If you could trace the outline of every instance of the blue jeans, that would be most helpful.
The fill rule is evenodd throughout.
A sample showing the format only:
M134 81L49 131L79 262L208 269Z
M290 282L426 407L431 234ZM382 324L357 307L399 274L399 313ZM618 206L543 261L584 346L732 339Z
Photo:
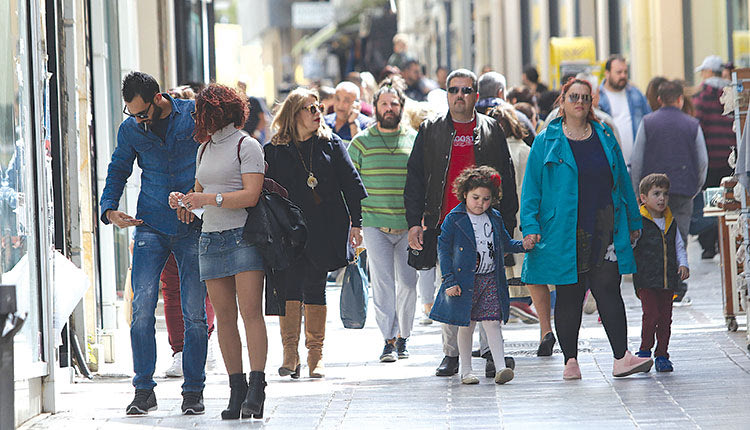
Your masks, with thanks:
M158 299L160 275L170 254L173 253L178 267L180 282L180 293L184 326L183 371L184 377L183 392L202 391L205 384L205 366L208 334L205 309L206 289L205 284L199 280L198 241L201 232L183 224L176 235L166 235L142 224L136 228L132 270L132 285L134 294L132 306L131 343L135 376L132 382L136 389L152 389L156 384L153 378L156 359L155 322L155 311Z

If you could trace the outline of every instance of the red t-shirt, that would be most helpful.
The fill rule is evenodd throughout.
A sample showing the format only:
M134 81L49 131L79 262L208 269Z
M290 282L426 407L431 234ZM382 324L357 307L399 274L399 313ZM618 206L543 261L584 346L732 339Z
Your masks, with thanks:
M465 168L475 165L473 133L476 126L476 119L474 118L471 122L463 123L453 121L453 125L456 132L451 149L450 163L445 186L441 215L441 222L450 211L457 206L460 202L453 193L453 182Z

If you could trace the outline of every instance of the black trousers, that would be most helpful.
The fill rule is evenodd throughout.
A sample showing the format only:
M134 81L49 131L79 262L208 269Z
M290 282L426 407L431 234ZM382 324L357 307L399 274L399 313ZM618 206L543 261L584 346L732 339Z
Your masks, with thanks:
M285 272L284 277L284 285L286 289L286 301L300 301L306 304L317 305L326 305L325 292L328 272L320 268L305 255L304 255L288 268Z
M577 345L582 316L582 310L586 290L590 289L597 303L598 310L615 358L619 359L623 357L627 349L627 323L625 309L620 290L621 276L616 262L605 261L601 266L592 268L589 272L579 274L579 282L575 284L557 286L556 291L557 297L555 305L555 328L564 356L565 363L571 358L577 358Z

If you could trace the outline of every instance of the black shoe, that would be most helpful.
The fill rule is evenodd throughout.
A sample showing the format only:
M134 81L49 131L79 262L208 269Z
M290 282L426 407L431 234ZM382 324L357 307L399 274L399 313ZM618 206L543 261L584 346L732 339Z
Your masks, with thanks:
M506 368L510 368L512 370L516 369L515 368L515 361L513 357L506 356L505 358L504 356L505 366Z
M484 358L486 358L485 369L485 376L488 378L494 378L496 373L496 367L492 356L489 352L487 353L486 353Z
M436 376L451 376L457 374L459 369L459 357L455 357L445 356L438 368L436 370Z
M471 356L475 358L477 358L481 357L481 353L480 349L475 349L477 350L473 350Z
M380 356L380 362L393 362L397 361L397 355L395 351L395 345L392 343L386 340L385 343L382 354Z
M244 401L241 406L241 413L243 418L253 417L258 419L263 418L265 395L265 389L266 385L264 372L256 371L251 371L249 377L248 390Z
M203 402L203 398L202 391L196 392L182 392L183 400L181 407L183 414L188 415L201 415L205 413L205 408Z
M248 387L245 373L235 374L229 375L230 387L230 396L228 408L221 412L221 418L225 420L232 419L239 419L240 415L241 405L246 396Z
M406 348L406 346L407 338L404 338L398 337L395 344L397 353L398 359L404 359L409 358L409 354Z
M126 410L126 415L145 415L150 411L156 410L158 408L156 398L153 389L136 389L134 400L128 406Z
M537 352L537 356L551 356L553 353L553 349L556 342L556 339L552 332L548 332L543 338L539 345Z

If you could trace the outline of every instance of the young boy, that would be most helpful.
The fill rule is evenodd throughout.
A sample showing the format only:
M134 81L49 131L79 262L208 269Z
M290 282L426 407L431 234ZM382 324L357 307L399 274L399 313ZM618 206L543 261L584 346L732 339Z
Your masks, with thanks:
M672 299L679 281L689 278L689 270L685 246L676 223L668 206L670 182L665 174L650 174L642 179L639 186L641 205L640 210L643 220L642 234L634 250L637 272L633 277L636 294L641 300L643 313L642 322L642 341L637 356L642 357L650 357L656 334L657 346L654 352L656 372L670 372L674 370L667 351L671 331Z

